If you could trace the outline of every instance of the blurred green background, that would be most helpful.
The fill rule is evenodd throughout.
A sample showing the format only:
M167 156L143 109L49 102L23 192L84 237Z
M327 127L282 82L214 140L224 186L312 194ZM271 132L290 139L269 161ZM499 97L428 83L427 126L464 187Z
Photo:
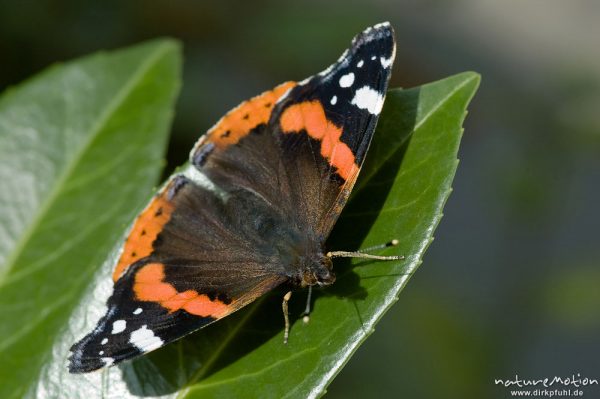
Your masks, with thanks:
M224 2L160 1L0 1L0 91L53 63L103 49L112 49L159 36L176 37L184 42L184 80L169 148L166 174L185 160L193 142L225 112L243 100L288 79L300 80L326 67L338 57L354 34L375 23L389 19L396 31L398 50L391 87L411 87L469 69L481 73L484 79L467 118L458 172L442 223L420 269L370 339L363 345L329 388L328 397L485 398L508 397L506 389L494 385L494 378L540 378L575 374L600 379L600 210L600 1L531 0L483 2L479 0L443 1L230 1ZM587 398L599 394L600 390L589 389Z

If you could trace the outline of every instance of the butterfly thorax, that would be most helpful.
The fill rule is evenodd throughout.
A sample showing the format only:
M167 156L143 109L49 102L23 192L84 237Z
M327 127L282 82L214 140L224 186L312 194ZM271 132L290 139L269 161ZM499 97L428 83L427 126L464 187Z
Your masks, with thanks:
M226 205L226 212L230 217L229 223L236 226L236 231L252 237L255 248L255 253L263 257L264 261L272 265L271 269L283 274L291 285L301 288L314 285L326 286L332 284L335 280L331 259L325 255L324 246L324 239L310 227L298 220L298 215L293 212L286 212L272 207L260 196L245 190L237 190L231 193Z
M289 225L285 228L274 228L270 235L272 240L269 246L274 250L285 275L291 285L301 288L315 285L324 286L333 284L335 281L335 275L332 270L333 267L331 259L325 255L322 240L317 235L310 231L301 231ZM279 227L286 224L280 223Z

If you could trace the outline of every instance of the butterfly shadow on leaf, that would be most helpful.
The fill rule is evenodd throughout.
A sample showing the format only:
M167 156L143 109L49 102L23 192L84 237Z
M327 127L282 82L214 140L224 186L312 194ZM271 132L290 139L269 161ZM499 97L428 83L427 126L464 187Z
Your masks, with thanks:
M283 324L281 301L286 290L283 286L262 297L254 303L223 319L178 341L132 361L118 366L131 394L142 397L172 394L196 384L202 384L202 380L228 367L282 334ZM389 92L373 141L354 191L327 243L327 250L358 250L365 240L382 209L402 164L415 125L419 95L418 88L404 91L394 90ZM368 291L362 286L359 274L355 271L356 267L368 267L373 261L352 262L347 258L334 259L334 270L338 278L332 286L314 290L311 305L313 309L318 310L320 296L330 296L361 301L368 297ZM302 324L301 316L304 310L306 298L306 292L296 292L290 303L290 317L292 331ZM274 361L276 356L288 356L294 353L281 342L281 349L267 353ZM394 231L383 231L376 234L382 244L394 238ZM319 323L319 318L313 317L309 323ZM394 250L387 249L386 254L392 254ZM301 346L303 342L296 342L293 346Z

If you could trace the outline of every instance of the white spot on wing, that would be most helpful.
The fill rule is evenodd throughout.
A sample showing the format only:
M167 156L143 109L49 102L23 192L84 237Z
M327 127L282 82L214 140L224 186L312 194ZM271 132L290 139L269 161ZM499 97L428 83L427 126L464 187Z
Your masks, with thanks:
M138 315L141 314L143 310L140 308L138 308L134 310L133 313L134 315Z
M118 320L114 322L112 328L112 334L117 334L125 330L126 328L126 321L124 320Z
M104 355L104 351L99 351L99 354L100 356Z
M108 338L104 338L101 342L101 345L106 345L104 344L108 343Z
M105 366L109 366L113 364L114 363L114 359L110 357L105 357L100 359L104 362Z
M383 57L380 57L380 61L382 66L385 68L387 68L391 66L393 62L394 59L393 56L387 59Z
M164 344L163 340L157 336L155 336L153 331L147 328L147 325L143 325L141 328L132 332L130 337L129 342L134 345L139 349L145 352L150 351L156 349L160 347Z
M354 97L351 102L359 108L368 110L369 113L374 114L380 114L383 104L384 98L379 92L367 86L363 86L362 88L358 89L355 93Z
M360 68L364 65L364 61L362 60L361 60L357 63L357 67Z
M354 79L355 79L354 73L351 72L347 74L340 77L339 82L340 87L345 88L349 87L354 83Z
M377 57L375 55L371 57L371 60L376 60Z
M334 95L331 99L330 101L331 105L335 105L337 102L337 96Z

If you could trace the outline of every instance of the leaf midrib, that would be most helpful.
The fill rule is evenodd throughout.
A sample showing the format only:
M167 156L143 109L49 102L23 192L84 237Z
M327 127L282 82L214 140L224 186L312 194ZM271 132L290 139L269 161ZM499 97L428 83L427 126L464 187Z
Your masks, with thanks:
M10 273L27 246L27 244L36 231L59 196L64 186L95 140L105 127L111 116L126 100L134 87L148 71L156 59L163 55L168 51L169 44L162 44L153 51L144 62L140 64L128 80L108 104L105 109L90 130L88 138L67 164L54 185L50 193L42 203L32 221L20 237L7 261L6 265L0 273L0 286L3 285L6 278Z

